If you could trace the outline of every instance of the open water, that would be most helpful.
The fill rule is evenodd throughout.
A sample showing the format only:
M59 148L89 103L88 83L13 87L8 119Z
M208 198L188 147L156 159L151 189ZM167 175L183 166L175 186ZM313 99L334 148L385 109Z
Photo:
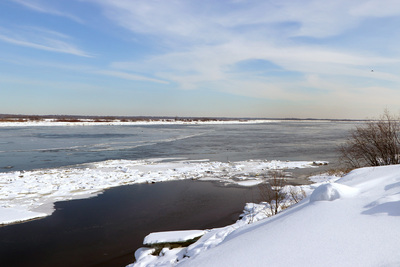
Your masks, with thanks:
M93 266L100 267L113 266L125 266L134 261L134 253L142 244L144 237L150 233L160 231L206 229L225 226L235 222L238 218L246 202L257 202L259 192L256 188L222 187L210 182L202 182L185 180L151 184L138 184L111 188L98 196L88 199L57 202L55 206L55 211L52 215L42 219L24 223L0 227L0 266L60 267Z
M15 225L0 227L0 266L124 266L132 262L134 251L139 248L144 237L151 232L171 230L196 229L204 229L224 226L234 222L247 202L259 201L258 191L254 188L223 187L211 182L187 181L177 181L164 183L123 186L110 189L93 198L55 203L55 212L51 216L38 220ZM52 168L111 159L176 158L199 159L208 159L218 161L236 161L249 159L327 161L334 165L337 159L336 147L344 141L350 129L355 126L356 122L285 121L261 124L217 125L103 126L45 127L20 127L0 128L0 167L2 172L43 168Z

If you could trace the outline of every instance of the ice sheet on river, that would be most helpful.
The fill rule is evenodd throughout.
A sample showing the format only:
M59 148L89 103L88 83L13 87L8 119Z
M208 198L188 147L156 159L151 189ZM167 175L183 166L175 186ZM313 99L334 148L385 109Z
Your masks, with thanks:
M38 170L0 173L0 224L5 224L13 222L9 216L11 209L18 210L19 217L13 221L20 221L43 216L44 213L50 215L53 211L53 203L57 201L88 197L98 193L105 189L122 185L140 183L151 183L174 180L193 179L216 179L225 184L233 184L247 186L259 183L266 179L266 172L271 169L288 169L316 167L315 162L299 161L293 162L277 161L253 160L234 162L212 162L205 160L190 161L186 160L147 159L149 160L112 160L85 164L67 168L42 169Z

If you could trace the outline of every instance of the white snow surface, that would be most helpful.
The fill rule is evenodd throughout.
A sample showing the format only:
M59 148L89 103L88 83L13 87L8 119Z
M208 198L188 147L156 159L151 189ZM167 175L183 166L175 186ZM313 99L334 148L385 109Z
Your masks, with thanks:
M265 173L270 169L286 169L315 167L312 162L299 161L295 162L253 160L234 162L212 162L205 160L198 160L194 161L171 159L149 159L145 160L113 160L79 165L74 167L0 173L0 224L5 224L42 217L43 213L50 215L53 211L53 202L93 196L105 189L122 185L140 183L150 183L175 180L192 179L214 179L226 184L235 184L247 186L263 181ZM242 183L248 178L252 183ZM16 220L10 219L12 213Z
M143 244L145 245L149 245L161 243L170 243L185 242L201 236L205 234L207 232L204 230L185 230L181 231L176 231L158 232L152 233L148 235L144 238Z
M320 186L314 190L310 197L310 202L321 201L331 201L342 198L347 197L354 197L360 191L356 188L351 187L341 184L337 183L334 183L330 184L325 184Z
M7 224L25 221L33 219L35 219L47 216L47 214L45 213L35 212L24 210L17 209L13 208L6 208L0 207L1 224Z
M352 171L338 181L337 177L320 176L315 178L323 182L307 186L302 186L309 196L302 201L271 217L266 216L264 203L256 204L250 203L246 205L243 218L234 224L221 228L210 230L195 243L178 251L166 248L157 256L142 254L136 263L129 265L130 267L145 266L180 266L184 267L209 266L227 267L238 266L365 266L400 266L400 165L363 168Z

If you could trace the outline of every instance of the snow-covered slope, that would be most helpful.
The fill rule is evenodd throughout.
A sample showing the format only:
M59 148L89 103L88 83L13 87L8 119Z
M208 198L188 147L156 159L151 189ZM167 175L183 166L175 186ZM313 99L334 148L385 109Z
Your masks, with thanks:
M178 266L220 266L347 266L400 266L400 165L365 168L355 170L335 183L322 185L300 203L277 215L237 229L228 235L224 240L214 247L178 262ZM191 246L200 245L195 243Z

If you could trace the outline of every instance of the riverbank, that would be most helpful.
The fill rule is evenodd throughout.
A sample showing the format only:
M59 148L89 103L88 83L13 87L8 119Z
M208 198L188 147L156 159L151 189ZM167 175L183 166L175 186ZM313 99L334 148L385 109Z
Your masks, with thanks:
M219 245L236 232L252 224L266 220L270 217L275 216L270 203L266 202L264 188L258 188L260 196L245 205L242 213L236 222L219 228L183 231L153 232L146 236L143 241L144 246L135 251L135 257L136 262L127 266L128 267L165 266L174 266L201 255L211 249ZM298 181L293 182L295 185L285 185L280 190L280 195L279 213L295 205L306 197L311 195L320 186L332 183L340 178L340 176L324 174L320 174L309 177L307 184L298 185ZM193 231L196 235L197 239L192 241ZM220 266L218 263L204 266ZM259 266L257 264L251 266ZM242 264L239 266L246 266Z
M138 261L129 267L147 266L148 264L168 266L260 266L264 265L283 266L398 266L400 262L398 237L400 233L399 223L400 165L387 166L363 168L354 170L342 178L323 181L326 177L320 177L323 182L308 192L309 196L299 203L270 218L257 218L262 213L251 214L251 208L245 213L243 219L234 224L223 228L213 229L204 234L199 240L188 247L182 248L165 248L155 256L152 248L139 249L135 254ZM258 221L249 224L249 219Z

